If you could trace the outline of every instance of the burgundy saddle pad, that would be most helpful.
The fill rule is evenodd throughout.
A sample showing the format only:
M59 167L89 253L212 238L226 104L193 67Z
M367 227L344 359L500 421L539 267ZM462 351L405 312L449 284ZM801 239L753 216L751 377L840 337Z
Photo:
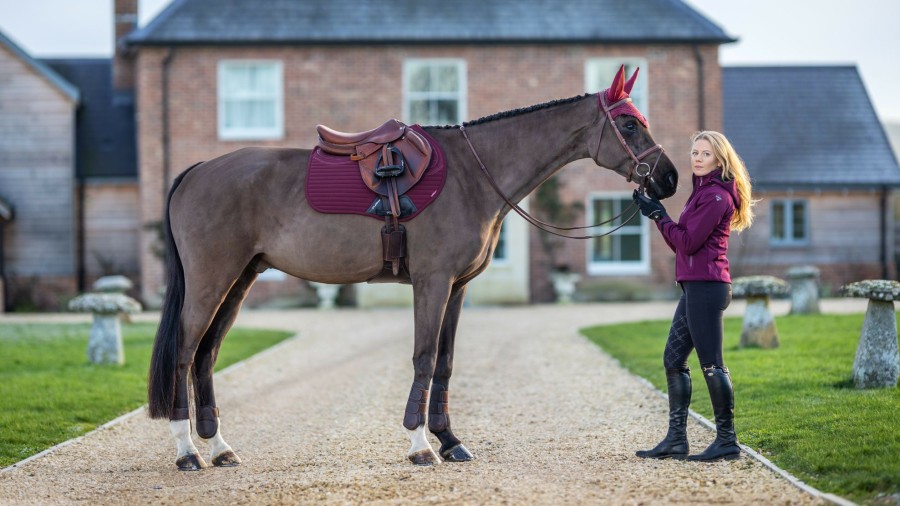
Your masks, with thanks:
M367 212L380 196L368 188L361 178L358 162L350 160L350 156L332 155L315 148L312 152L309 159L306 189L307 199L313 209L321 213L338 214L359 214L383 221L385 217ZM419 182L404 194L415 205L415 211L403 217L398 221L406 221L412 219L438 197L446 181L446 158L439 144L418 125L412 125L411 128L423 136L432 147L433 153L428 167Z

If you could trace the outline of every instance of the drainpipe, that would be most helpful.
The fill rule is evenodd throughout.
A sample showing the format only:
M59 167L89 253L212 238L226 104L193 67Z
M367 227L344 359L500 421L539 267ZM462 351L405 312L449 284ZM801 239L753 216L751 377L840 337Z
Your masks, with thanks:
M170 138L169 115L169 69L175 53L175 48L169 47L168 51L162 62L162 159L162 170L163 174L162 185L162 199L164 213L168 200L168 187L170 183Z
M692 47L695 60L697 64L698 116L698 120L699 130L705 130L705 92L704 61L698 45L695 43Z
M5 261L5 246L4 242L5 228L5 220L0 220L0 279L2 282L3 312L9 312L13 309L9 299L8 278L7 280Z
M77 222L76 235L76 280L78 293L85 293L86 285L86 231L85 202L85 178L83 174L79 174L76 178L76 218Z
M882 270L881 279L889 279L889 268L887 254L887 223L888 201L888 187L884 186L881 188L880 201L880 259L882 266Z

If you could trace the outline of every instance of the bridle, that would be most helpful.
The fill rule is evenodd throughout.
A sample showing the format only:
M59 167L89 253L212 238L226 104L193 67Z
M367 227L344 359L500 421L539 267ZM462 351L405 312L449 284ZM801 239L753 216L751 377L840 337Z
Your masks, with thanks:
M632 102L631 98L625 98L610 105L606 103L605 92L598 93L599 101L599 106L603 109L605 116L603 120L597 145L597 152L599 156L600 146L602 141L605 123L608 119L620 143L634 163L626 175L626 181L631 182L635 173L642 178L639 188L640 194L645 192L648 181L652 181L652 175L655 171L658 165L659 160L664 152L664 148L659 143L636 155L628 145L616 126L612 115L612 111L621 105ZM659 152L652 168L648 163L641 161L654 152ZM645 166L646 172L642 174L640 168Z
M639 210L634 201L619 214L607 220L593 225L573 227L561 227L549 224L535 218L507 197L502 191L496 181L488 171L470 140L463 125L459 128L482 171L495 191L504 201L507 205L529 223L542 231L561 237L573 239L590 239L602 237L613 233L623 227L636 215ZM652 176L664 151L659 143L636 156L616 126L612 114L612 110L625 103L631 102L630 97L616 102L611 105L607 105L604 92L599 92L599 107L605 114L600 125L600 134L597 145L597 151L599 155L600 145L607 121L634 164L629 170L626 176L626 181L631 182L635 173L642 178L637 191L644 194L648 181L652 181ZM616 227L601 234L581 236L575 236L554 232L553 230L569 231L593 228L611 223L624 216L630 211L632 212ZM659 152L652 168L642 160L654 152ZM642 174L641 167L646 167L646 172Z

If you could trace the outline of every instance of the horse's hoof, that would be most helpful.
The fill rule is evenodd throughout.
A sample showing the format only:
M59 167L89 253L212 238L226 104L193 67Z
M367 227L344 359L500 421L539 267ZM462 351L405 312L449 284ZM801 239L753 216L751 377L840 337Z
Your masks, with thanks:
M441 462L437 455L431 448L425 448L427 449L420 450L408 456L409 460L414 464L418 466L429 466L437 464Z
M452 462L466 462L475 459L471 452L460 443L460 444L441 452L441 456L445 461Z
M219 455L212 459L212 464L217 467L232 467L241 465L241 460L234 452L229 450Z
M188 454L177 459L176 464L180 471L198 471L208 466L199 454Z

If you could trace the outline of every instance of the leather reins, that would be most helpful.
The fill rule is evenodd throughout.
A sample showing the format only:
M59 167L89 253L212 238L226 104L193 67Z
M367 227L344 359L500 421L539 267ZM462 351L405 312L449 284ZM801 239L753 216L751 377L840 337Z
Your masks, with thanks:
M602 237L611 234L624 226L636 215L639 210L634 201L619 214L607 220L593 225L573 227L561 227L549 224L535 218L507 197L484 165L468 136L464 126L459 128L482 171L495 191L504 201L507 205L529 223L542 231L561 237L573 239L590 239ZM646 186L657 166L664 150L659 143L636 156L616 127L611 112L614 108L632 100L627 98L608 106L602 92L599 92L599 103L605 114L600 127L600 138L597 145L598 154L607 119L612 129L634 164L629 170L626 176L626 181L631 182L635 172L642 178L638 191L644 193ZM631 213L616 227L606 232L600 234L581 236L574 236L555 232L549 229L568 231L592 228L608 224L623 217L631 209ZM652 169L648 163L640 161L645 157L657 151L659 152ZM646 167L646 173L641 174L640 166Z

